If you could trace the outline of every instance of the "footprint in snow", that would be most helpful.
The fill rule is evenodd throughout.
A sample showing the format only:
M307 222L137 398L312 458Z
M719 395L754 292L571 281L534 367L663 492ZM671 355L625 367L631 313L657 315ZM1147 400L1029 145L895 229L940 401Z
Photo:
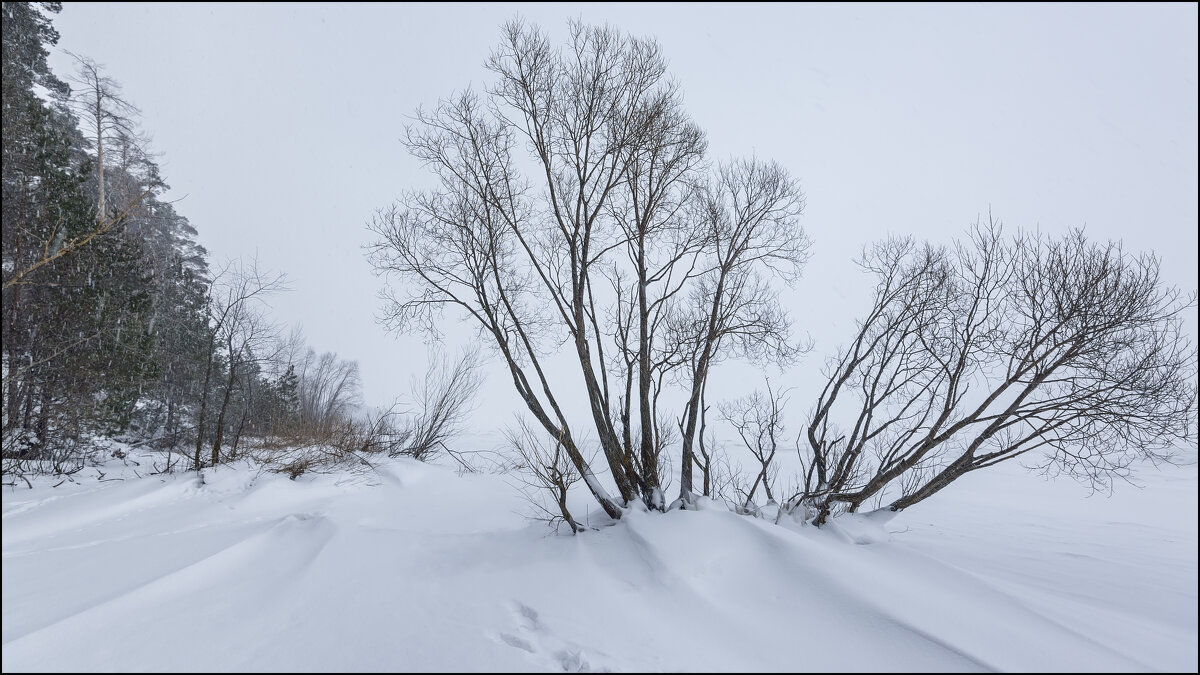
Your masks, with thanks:
M496 635L500 641L510 646L538 657L538 661L564 672L610 672L608 668L597 665L589 660L588 656L579 645L554 635L541 620L538 612L533 608L520 602L514 601L511 607L517 626L513 632L500 632Z

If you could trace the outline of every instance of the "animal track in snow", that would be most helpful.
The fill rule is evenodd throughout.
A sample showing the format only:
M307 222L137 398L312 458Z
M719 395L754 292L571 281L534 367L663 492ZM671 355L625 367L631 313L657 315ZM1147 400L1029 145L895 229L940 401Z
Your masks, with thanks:
M510 607L517 624L516 630L509 632L499 632L497 636L499 640L508 645L526 652L548 667L566 672L611 672L608 668L595 663L595 656L606 656L601 652L590 653L575 643L555 635L541 620L538 612L534 608L515 600Z

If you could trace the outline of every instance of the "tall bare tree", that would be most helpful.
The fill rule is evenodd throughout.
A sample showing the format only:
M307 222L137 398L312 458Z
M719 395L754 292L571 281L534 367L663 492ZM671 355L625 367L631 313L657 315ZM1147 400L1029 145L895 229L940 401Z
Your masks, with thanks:
M119 83L103 74L103 69L92 59L71 54L79 64L79 70L71 80L71 93L65 99L77 117L86 137L94 143L96 152L95 173L97 201L94 227L68 234L68 227L60 216L48 233L34 242L32 248L37 251L30 260L24 261L5 271L3 287L7 289L23 282L39 269L90 245L112 231L114 227L126 221L162 184L157 174L144 184L122 192L122 200L111 210L106 198L105 153L106 141L114 140L120 148L123 166L146 156L146 138L137 131L136 119L140 110L121 96Z
M808 348L792 339L790 318L780 304L777 289L768 281L772 275L794 282L808 256L810 241L797 222L805 203L798 183L778 164L744 159L723 165L704 192L697 217L702 226L711 263L692 291L690 306L678 315L672 343L685 346L688 356L689 395L681 424L682 450L680 498L687 504L693 498L693 446L698 426L703 428L704 393L712 365L732 355L756 356L786 364Z
M90 58L71 54L78 64L78 71L72 79L72 107L80 119L84 132L94 144L96 154L97 220L104 223L109 217L109 210L106 198L105 154L106 142L120 136L125 144L137 139L141 141L135 121L141 111L122 96L120 84L103 73L103 67Z
M673 345L661 349L658 331L665 331L675 299L701 271L705 231L689 219L688 205L695 201L707 144L703 133L683 112L676 83L670 82L641 105L635 125L641 129L640 141L625 148L625 183L614 194L609 206L613 220L619 226L633 289L623 294L626 283L617 264L613 266L610 282L617 299L615 335L626 385L620 412L624 453L634 456L641 478L640 488L651 506L661 509L664 505L658 466L662 435L657 412L663 377L681 362ZM637 381L638 447L633 449L631 429L632 385ZM588 305L588 318L596 334L601 334L593 303ZM622 312L620 299L627 295L628 309Z
M268 352L271 346L278 345L277 328L270 322L262 308L251 302L271 290L267 289L261 292L238 300L221 321L218 339L225 353L226 380L214 429L215 433L211 461L214 466L219 462L226 426L227 413L234 393L242 389L240 380L257 376L258 364L272 359L274 355ZM246 286L239 294L249 290L251 286ZM261 281L241 282L257 284Z

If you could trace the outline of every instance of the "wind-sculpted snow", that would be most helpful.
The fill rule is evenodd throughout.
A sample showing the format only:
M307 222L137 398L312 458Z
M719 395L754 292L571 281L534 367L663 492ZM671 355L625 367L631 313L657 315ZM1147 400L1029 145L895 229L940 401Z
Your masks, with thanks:
M738 516L702 499L700 510L662 514L632 512L615 525L597 511L581 536L554 535L522 515L528 508L505 476L459 475L444 467L397 459L373 475L286 477L235 467L206 472L203 484L192 474L140 478L107 466L108 482L80 474L74 483L3 492L3 670L590 671L779 671L1196 670L1196 466L1143 473L1148 488L1086 498L1074 484L1052 483L1008 468L965 481L938 498L891 519L869 515L839 518L826 529Z

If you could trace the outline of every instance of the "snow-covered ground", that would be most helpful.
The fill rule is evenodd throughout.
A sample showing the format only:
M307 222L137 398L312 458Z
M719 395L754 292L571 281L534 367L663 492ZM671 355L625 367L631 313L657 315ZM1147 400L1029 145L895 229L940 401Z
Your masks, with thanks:
M844 518L829 528L787 527L717 509L659 514L634 513L620 523L577 536L556 536L523 516L529 509L505 475L458 475L450 468L404 460L384 464L379 474L280 476L236 466L207 472L203 486L190 474L137 478L116 459L100 483L92 467L56 489L46 482L3 492L3 671L321 670L904 671L1197 671L1197 466L1142 471L1143 490L1120 484L1113 496L1094 495L1066 479L1048 482L1013 465L972 474L927 502L886 522L866 517Z

